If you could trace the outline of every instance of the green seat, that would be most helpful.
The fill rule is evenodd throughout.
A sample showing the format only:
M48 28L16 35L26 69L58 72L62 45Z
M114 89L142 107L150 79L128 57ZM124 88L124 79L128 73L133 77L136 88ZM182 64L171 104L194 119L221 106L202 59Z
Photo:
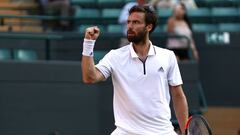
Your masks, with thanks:
M100 18L100 14L101 15L99 10L97 9L78 9L77 11L76 9L75 16L77 18Z
M168 17L172 15L173 11L172 9L164 8L166 9L162 8L161 9L157 9L157 13L159 17Z
M123 0L125 4L126 3L131 2L135 2L135 0Z
M239 4L238 13L238 17L240 21L240 2L239 0Z
M122 0L97 0L97 2L101 4L102 3L114 3L125 2Z
M102 8L120 8L120 10L123 6L124 2L123 0L97 0L98 6Z
M95 0L71 0L71 4L80 4L80 5L88 3L95 3L97 1Z
M103 19L106 18L113 18L117 19L119 16L121 12L121 9L115 8L113 9L103 9L102 11L102 15Z
M168 31L167 30L167 25L166 24L164 25L156 26L152 34L158 34L164 32Z
M212 17L212 21L215 23L227 23L227 22L229 23L238 21L239 18L238 9L233 7L229 8L231 7L214 7L216 8L212 8L212 12L211 13Z
M188 9L187 12L189 18L192 24L193 23L207 23L211 22L211 13L210 9L206 8L198 8L196 9Z
M219 24L219 30L222 32L240 32L240 23L234 24L236 23L223 23Z
M118 24L109 24L107 27L107 32L110 33L117 33L122 34L123 32L123 26Z
M34 50L30 49L17 49L15 50L14 51L14 59L17 60L24 61L28 61L37 60L38 58L37 54Z
M168 18L172 15L173 10L171 9L158 9L157 12L159 20L158 20L160 24L165 24L166 23Z
M5 49L1 48L0 51L0 60L10 60L12 58L11 55L11 51L9 49Z
M217 7L232 7L233 5L233 1L235 0L205 0L205 6L206 6L210 8Z
M240 8L240 1L238 0L236 0L233 2L235 4L233 5L237 5L235 6Z
M193 27L193 31L196 32L214 32L219 30L217 25L211 24L193 24L192 27Z
M187 9L187 13L189 17L194 16L198 17L207 16L211 16L211 12L209 8L199 8L195 9Z
M97 50L95 51L94 52L94 59L95 63L98 63L108 52L109 51Z

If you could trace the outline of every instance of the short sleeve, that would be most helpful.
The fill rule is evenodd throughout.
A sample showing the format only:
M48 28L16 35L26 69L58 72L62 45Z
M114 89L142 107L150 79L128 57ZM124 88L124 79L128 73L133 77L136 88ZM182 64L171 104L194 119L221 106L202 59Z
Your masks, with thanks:
M175 86L183 84L182 78L181 75L178 64L175 54L171 51L169 65L170 63L170 66L169 71L167 76L168 80L168 82L171 86Z
M111 74L112 70L111 63L111 59L112 51L111 51L105 55L102 60L101 59L97 65L94 66L104 75L104 77L107 79Z

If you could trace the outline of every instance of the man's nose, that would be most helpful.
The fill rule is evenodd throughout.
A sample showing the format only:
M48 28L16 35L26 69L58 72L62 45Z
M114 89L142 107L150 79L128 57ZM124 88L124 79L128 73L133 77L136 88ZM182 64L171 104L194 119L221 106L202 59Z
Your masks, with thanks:
M130 21L127 25L127 29L129 30L130 29L131 31L132 27L133 27L131 22Z

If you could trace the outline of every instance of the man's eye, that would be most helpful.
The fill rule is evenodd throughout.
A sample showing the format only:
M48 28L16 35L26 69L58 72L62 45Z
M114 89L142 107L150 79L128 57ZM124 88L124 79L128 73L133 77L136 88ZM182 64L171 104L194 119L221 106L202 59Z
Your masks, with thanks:
M139 24L139 22L137 21L133 21L134 24Z

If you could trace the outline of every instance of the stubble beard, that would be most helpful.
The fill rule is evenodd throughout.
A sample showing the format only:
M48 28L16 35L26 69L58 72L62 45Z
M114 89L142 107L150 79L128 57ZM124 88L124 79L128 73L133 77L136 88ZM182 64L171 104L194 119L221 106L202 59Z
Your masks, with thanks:
M135 36L127 36L128 41L134 43L134 44L138 44L145 41L147 33L146 35L146 33L148 32L144 31L140 31L139 33L134 35Z

